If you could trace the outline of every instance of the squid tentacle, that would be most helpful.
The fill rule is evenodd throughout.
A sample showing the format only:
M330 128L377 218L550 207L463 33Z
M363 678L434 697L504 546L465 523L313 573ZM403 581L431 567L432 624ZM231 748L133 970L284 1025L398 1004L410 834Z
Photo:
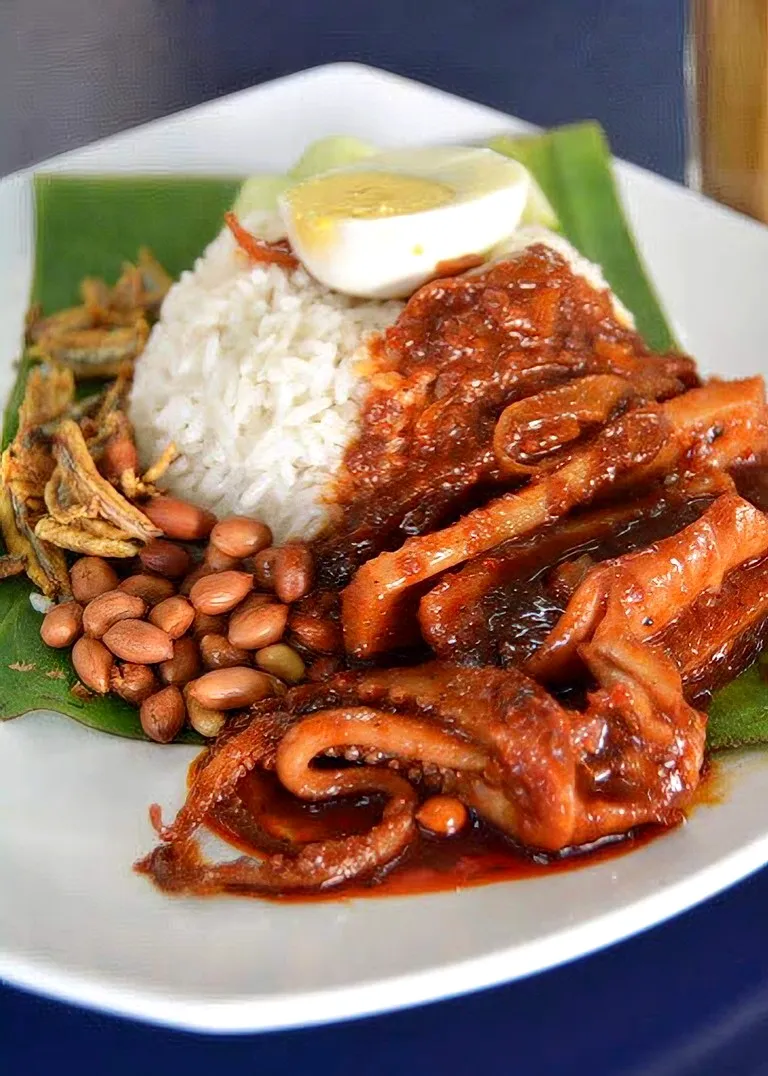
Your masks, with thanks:
M295 854L276 853L260 859L244 856L227 862L217 863L204 860L195 839L176 840L160 845L136 866L138 870L151 875L160 888L170 891L204 893L227 891L287 892L293 890L330 888L374 873L385 868L400 856L416 836L415 812L417 804L416 792L409 782L392 771L363 767L339 772L334 781L335 795L352 795L375 792L383 793L389 797L380 822L364 834L307 843Z
M163 825L160 806L154 803L150 808L150 820L160 839L166 842L178 842L189 838L202 823L210 810L233 793L239 780L258 764L270 769L273 764L277 747L285 731L295 719L293 715L282 712L254 718L244 730L231 737L212 752L208 760L197 771L184 804L171 825Z
M310 768L311 760L329 748L350 745L368 747L399 758L433 764L449 770L482 771L489 758L484 749L441 729L435 722L361 706L352 706L321 711L304 718L286 733L277 749L276 772L283 785L301 799L322 799L339 795L338 785L345 780L350 770L321 770Z
M266 719L255 718L249 726L222 746L196 776L188 800L171 826L162 826L157 807L152 808L153 820L163 843L137 866L139 870L151 874L162 888L201 892L226 889L289 890L334 886L384 868L403 852L416 834L415 812L418 795L407 779L389 770L369 766L329 770L311 768L312 760L330 747L353 745L373 746L404 758L430 762L448 769L482 770L487 761L487 752L426 720L396 715L367 707L342 707L313 713L289 726L283 713ZM389 796L380 822L364 834L308 843L296 852L267 855L261 860L245 856L226 863L206 862L191 837L208 812L234 792L237 782L254 765L274 766L283 786L301 798L313 800L375 792Z

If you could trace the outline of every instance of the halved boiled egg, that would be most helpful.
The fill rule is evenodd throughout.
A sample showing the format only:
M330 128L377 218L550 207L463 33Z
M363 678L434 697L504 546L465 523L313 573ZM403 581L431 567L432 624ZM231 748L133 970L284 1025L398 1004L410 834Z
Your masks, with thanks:
M371 155L353 165L313 176L281 193L277 203L293 249L312 275L327 286L354 296L385 299L406 297L448 264L470 255L483 256L517 229L530 190L530 177L524 166L487 148L440 147L398 150Z

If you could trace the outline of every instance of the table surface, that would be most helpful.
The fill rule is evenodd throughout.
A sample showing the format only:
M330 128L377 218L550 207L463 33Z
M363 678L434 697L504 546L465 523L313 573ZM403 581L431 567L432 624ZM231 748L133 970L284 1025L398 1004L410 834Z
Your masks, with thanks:
M280 0L217 0L67 0L2 0L0 15L0 175L148 119L299 69L332 60L352 59L388 68L545 125L592 116L603 122L617 153L677 180L683 173L682 0L489 0L476 5L450 0L435 5L405 0ZM196 1072L246 1065L263 1076L304 1071L325 1075L439 1072L443 1076L480 1070L637 1076L768 1073L768 871L763 871L717 899L663 926L592 957L519 983L419 1009L332 1027L259 1036L213 1038L157 1029L77 1009L0 986L0 1071L36 1074L63 1066L87 1073Z

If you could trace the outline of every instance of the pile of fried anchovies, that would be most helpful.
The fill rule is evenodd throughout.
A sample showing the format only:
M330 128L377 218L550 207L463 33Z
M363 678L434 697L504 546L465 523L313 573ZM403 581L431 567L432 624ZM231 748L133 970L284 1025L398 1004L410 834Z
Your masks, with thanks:
M81 304L45 318L39 308L31 310L27 320L28 356L40 363L31 369L19 413L18 431L0 458L0 524L7 554L0 558L0 578L23 573L50 599L59 599L71 593L66 551L117 558L134 557L142 544L161 534L139 506L159 492L155 484L177 454L172 444L144 474L139 472L134 432L126 411L134 363L146 343L150 326L173 280L146 249L141 251L136 265L128 264L114 287L110 288L101 279L87 278L81 284ZM78 400L77 383L91 378L108 381L102 390Z

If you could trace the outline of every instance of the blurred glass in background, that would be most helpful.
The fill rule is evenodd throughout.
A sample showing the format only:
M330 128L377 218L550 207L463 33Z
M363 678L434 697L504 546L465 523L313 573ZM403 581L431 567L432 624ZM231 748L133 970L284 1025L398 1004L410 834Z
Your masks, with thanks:
M703 193L768 224L768 0L690 0L686 63L689 117L689 152L687 166L687 183Z

